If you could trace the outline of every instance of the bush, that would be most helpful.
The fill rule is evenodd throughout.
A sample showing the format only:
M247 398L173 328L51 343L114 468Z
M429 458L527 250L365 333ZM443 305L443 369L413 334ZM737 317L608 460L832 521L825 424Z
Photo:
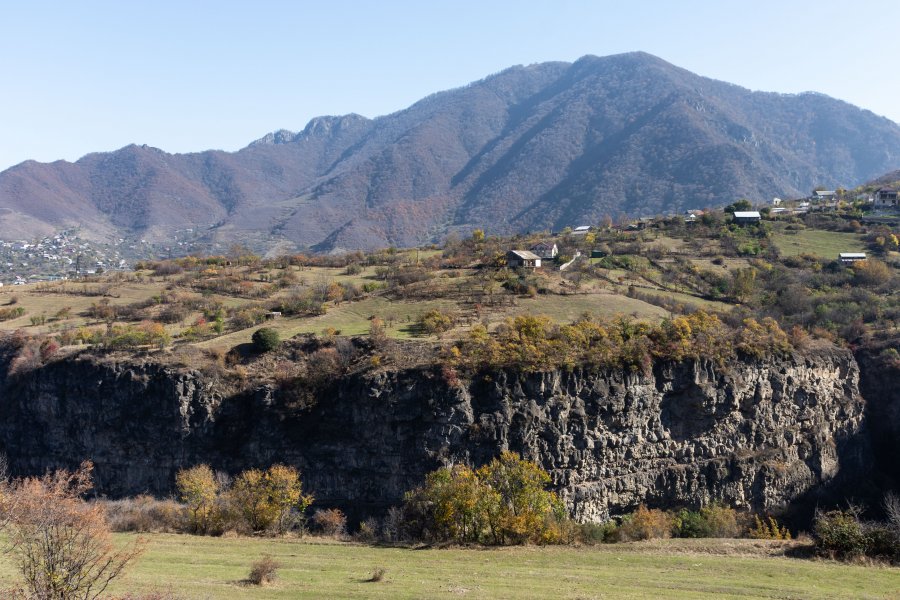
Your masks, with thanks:
M262 353L273 351L277 349L281 343L280 337L277 331L271 328L264 327L255 331L252 336L252 342L256 351Z
M185 511L182 505L171 499L159 500L147 495L140 495L133 498L102 502L111 529L116 532L183 532L186 527Z
M625 518L619 528L620 539L624 541L632 541L667 538L672 537L673 520L670 514L658 509L649 509L642 503L635 512Z
M421 315L418 320L418 326L426 333L430 335L438 335L452 329L454 321L453 317L436 309L433 309Z
M755 524L749 531L749 537L756 539L791 540L791 535L786 526L780 526L778 522L771 516L766 520L761 519L758 515L754 517Z
M262 586L274 582L277 576L277 571L281 566L271 555L265 554L251 565L251 570L248 576L248 580L251 584Z
M337 509L323 509L315 512L312 518L314 523L324 535L338 537L345 535L346 533L347 518L341 510Z
M579 525L577 538L581 543L591 545L601 543L613 543L618 541L618 527L615 521L610 520L601 524L593 523L584 523Z
M862 523L859 518L859 510L852 507L846 511L836 510L823 513L817 512L814 527L814 534L817 548L820 552L831 556L843 558L866 555L869 548L869 540Z

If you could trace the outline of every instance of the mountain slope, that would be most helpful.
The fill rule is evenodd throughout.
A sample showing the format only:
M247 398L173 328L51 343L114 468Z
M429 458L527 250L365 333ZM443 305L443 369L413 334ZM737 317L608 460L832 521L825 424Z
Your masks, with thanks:
M260 249L293 247L329 250L425 243L452 231L481 227L501 233L562 227L620 214L645 215L728 203L740 197L762 200L774 196L800 196L816 186L854 185L900 166L900 125L820 94L785 95L755 92L695 75L642 52L606 57L514 67L467 86L430 96L402 111L372 120L357 115L315 118L302 132L275 131L235 153L212 151L177 156L142 146L130 146L111 153L89 155L74 163L39 164L27 161L0 174L0 238L23 237L78 223L94 236L135 235L163 243L176 229L192 227L203 232L209 243L225 245L237 240Z

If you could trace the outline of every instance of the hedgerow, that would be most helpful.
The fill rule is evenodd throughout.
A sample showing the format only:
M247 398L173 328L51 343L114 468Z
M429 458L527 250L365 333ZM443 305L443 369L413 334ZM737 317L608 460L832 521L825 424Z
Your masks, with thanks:
M788 336L772 318L745 319L741 328L734 329L722 322L718 316L700 311L690 315L677 317L655 324L623 318L599 319L586 314L570 325L556 325L548 317L527 315L506 319L492 336L482 324L474 326L468 337L450 348L447 358L456 368L513 367L532 371L554 366L573 368L578 365L591 365L647 372L656 359L679 361L704 358L723 364L740 355L756 358L787 353L792 349Z

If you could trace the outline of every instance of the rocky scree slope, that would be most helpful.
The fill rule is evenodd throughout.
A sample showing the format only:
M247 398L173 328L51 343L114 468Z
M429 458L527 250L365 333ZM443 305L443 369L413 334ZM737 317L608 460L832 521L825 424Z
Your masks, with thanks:
M778 510L823 498L849 474L863 476L871 460L857 366L850 352L831 348L777 360L741 361L723 368L706 361L656 364L651 375L582 369L524 373L507 370L481 373L469 381L448 383L434 367L351 374L332 381L311 406L300 406L287 394L271 384L228 396L196 371L179 371L158 365L108 361L86 356L55 361L36 371L0 380L0 444L16 474L43 473L47 468L72 467L85 458L95 461L98 492L112 496L172 493L176 470L204 462L230 473L283 461L297 466L321 505L339 506L356 516L378 513L395 504L431 470L458 460L481 465L508 448L545 467L573 515L582 520L601 520L645 502L655 506L698 505L714 499L758 510Z

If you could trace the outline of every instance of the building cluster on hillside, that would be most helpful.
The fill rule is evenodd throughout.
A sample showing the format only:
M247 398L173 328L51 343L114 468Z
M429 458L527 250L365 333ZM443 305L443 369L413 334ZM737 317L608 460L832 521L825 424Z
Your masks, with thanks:
M95 274L105 271L125 269L129 266L116 247L119 244L100 244L79 238L73 231L65 231L37 240L0 240L0 283L16 285L41 281L50 281Z

